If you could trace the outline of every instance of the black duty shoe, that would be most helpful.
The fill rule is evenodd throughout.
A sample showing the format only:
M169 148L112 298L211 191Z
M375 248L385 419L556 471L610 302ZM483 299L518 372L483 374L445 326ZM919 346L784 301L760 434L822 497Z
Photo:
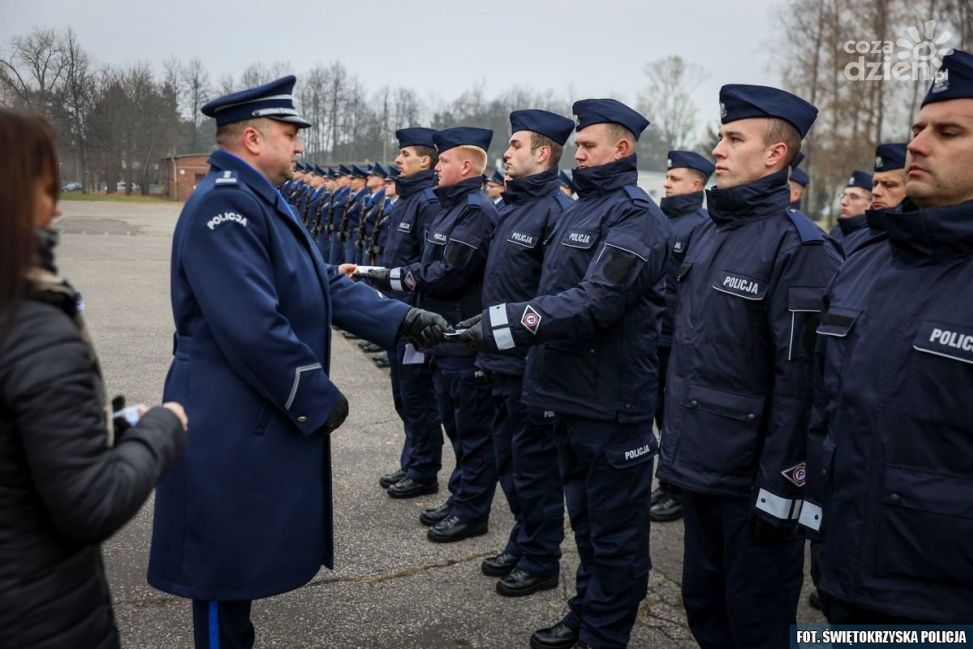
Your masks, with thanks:
M650 504L654 506L656 504L665 496L667 492L660 486L651 492Z
M812 590L808 597L808 603L810 607L815 609L819 611L823 611L824 609L822 600L816 588L815 590Z
M403 479L391 485L387 490L388 495L393 498L404 499L411 498L426 494L430 494L438 492L438 482L424 483L420 482L408 477L404 477Z
M562 621L550 627L540 629L534 632L530 639L530 645L531 649L572 649L578 642L580 630L569 625Z
M427 538L434 543L447 543L461 541L469 538L486 534L488 531L488 525L486 521L474 524L466 522L454 515L450 515L432 527L427 532Z
M650 520L654 522L665 522L679 520L682 516L682 500L681 495L667 493L663 493L663 497L656 503L651 506L649 514Z
M428 526L432 526L444 520L450 514L450 509L447 501L441 505L433 508L429 508L422 511L419 516L419 519L422 525Z
M382 351L383 347L377 344L368 341L364 341L359 342L359 347L363 352L368 353L374 353Z
M356 340L360 338L356 335L352 333L347 331L343 331L342 334L343 337L350 340Z
M529 595L535 592L557 588L559 581L559 573L547 576L529 572L516 568L496 583L496 590L498 594L508 597L516 597Z
M386 489L392 485L406 477L406 473L400 469L398 470L381 476L379 483L382 488Z
M484 575L495 577L503 577L511 573L520 558L505 551L495 555L484 559L481 564L481 570Z

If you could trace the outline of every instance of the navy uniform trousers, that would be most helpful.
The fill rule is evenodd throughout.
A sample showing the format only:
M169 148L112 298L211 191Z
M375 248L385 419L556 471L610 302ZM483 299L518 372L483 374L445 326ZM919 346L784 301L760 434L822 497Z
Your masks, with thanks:
M405 437L400 459L400 467L411 479L424 483L436 482L440 468L443 441L441 423L436 401L436 395L432 377L432 370L429 356L416 351L412 345L400 338L395 349L389 352L390 374L394 406L403 423Z
M456 459L456 464L448 484L450 496L447 502L451 514L468 523L477 524L488 520L497 481L496 465L490 427L493 414L493 403L490 393L490 386L482 370L474 367L474 356L443 356L433 358L433 381L443 427L452 444Z
M492 431L499 482L515 519L504 551L519 558L517 567L532 574L551 575L559 573L560 545L564 538L563 519L564 503L557 449L554 441L553 416L546 416L543 411L527 407L522 401L522 376L493 373L491 383L495 409Z
M646 596L650 565L649 548L649 514L654 444L646 445L645 423L622 423L593 420L559 414L555 418L555 438L561 465L565 499L580 558L576 579L576 593L569 601L570 612L563 621L570 626L580 629L580 640L599 649L621 649L627 646L640 603ZM645 449L645 453L632 460L631 449Z
M195 649L250 649L254 646L255 631L250 619L252 600L222 602L198 600L193 599L192 604Z
M683 599L690 629L702 649L724 649L736 647L750 649L777 649L788 646L789 626L796 623L796 613L803 577L804 537L797 533L781 541L764 542L755 540L752 533L750 498L702 494L683 489L685 544L683 571Z

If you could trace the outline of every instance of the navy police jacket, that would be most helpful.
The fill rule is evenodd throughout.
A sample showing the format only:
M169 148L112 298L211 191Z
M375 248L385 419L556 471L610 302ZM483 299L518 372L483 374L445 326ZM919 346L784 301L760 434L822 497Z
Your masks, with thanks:
M435 189L443 209L427 229L421 260L403 267L390 269L390 281L393 289L415 292L417 306L440 314L451 324L455 324L480 312L484 268L491 237L498 216L493 205L481 190L482 178L477 176L447 187ZM431 354L442 357L472 357L476 353L460 342L444 342L432 349Z
M307 233L277 190L256 170L226 151L215 151L210 157L211 169L187 201L174 231L171 270L171 297L176 327L174 357L166 380L164 400L181 402L191 420L193 433L185 452L157 487L148 580L155 588L184 597L208 600L237 600L261 598L296 588L311 579L323 565L333 565L330 440L318 433L338 401L338 390L329 377L331 323L388 347L392 345L409 306L386 298L363 283L354 283L324 262Z
M400 176L395 180L398 197L388 214L388 233L382 249L381 266L392 268L407 266L420 261L428 228L439 215L441 208L438 196L433 188L437 179L433 171L422 171L411 176ZM404 301L412 302L414 295L411 291L393 291L388 294Z
M815 399L823 418L811 427L808 444L808 494L800 522L823 538L820 587L830 595L853 604L897 616L943 623L969 623L973 613L973 408L973 200L955 206L919 209L907 204L905 211L870 214L870 222L884 216L887 239L876 238L848 259L827 293L826 310L817 329L822 370Z
M561 214L547 247L537 296L528 300L493 305L484 312L482 321L488 345L501 351L531 346L524 375L524 401L533 408L597 420L623 422L649 422L656 409L658 360L657 350L664 299L665 275L671 243L671 230L663 213L647 194L636 186L637 172L635 155L603 165L575 170L573 176L580 198ZM656 443L651 433L653 453Z
M673 317L675 309L678 271L687 252L694 231L701 225L710 219L703 206L704 191L664 198L660 202L660 207L669 220L673 233L673 245L669 263L666 288L666 308L662 323L660 347L670 348L672 339Z
M557 220L564 209L574 202L559 190L558 170L554 168L528 177L511 180L506 184L498 225L494 232L486 265L482 299L483 307L501 303L526 301L537 295L546 247L552 236ZM518 376L523 376L527 347L516 347L503 353L480 353L477 364L495 373Z
M801 213L790 209L786 172L778 172L747 185L707 191L707 204L711 220L698 229L680 270L673 340L667 378L659 478L691 491L752 498L757 514L774 525L793 526L800 513L805 481L805 440L811 405L814 335L826 286L842 261L822 230Z
M837 223L828 234L840 244L845 255L846 256L866 238L868 237L869 232L866 213L857 216L845 218L840 218Z

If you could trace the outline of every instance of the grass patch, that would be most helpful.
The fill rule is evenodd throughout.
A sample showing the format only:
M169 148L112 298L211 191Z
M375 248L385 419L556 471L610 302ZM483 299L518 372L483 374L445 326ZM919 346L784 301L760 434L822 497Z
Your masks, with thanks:
M169 199L158 196L143 196L140 194L126 195L122 193L109 194L99 193L65 192L61 192L59 198L62 201L102 201L128 203L172 203Z

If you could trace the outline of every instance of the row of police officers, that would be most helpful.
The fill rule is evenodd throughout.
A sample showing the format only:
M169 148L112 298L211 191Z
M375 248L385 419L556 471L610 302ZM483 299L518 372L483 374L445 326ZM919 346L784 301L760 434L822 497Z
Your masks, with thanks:
M177 331L166 397L185 403L194 427L186 456L158 488L149 581L161 590L192 598L197 647L252 647L249 601L299 587L331 560L329 435L347 415L347 402L327 374L331 323L390 348L392 393L405 432L399 467L379 480L392 499L438 492L444 430L456 457L444 503L419 514L430 542L450 543L486 533L497 483L516 519L504 548L481 564L502 596L523 596L558 585L565 501L579 557L574 594L561 621L531 634L533 649L626 647L649 579L649 518L663 519L679 506L685 521L683 599L691 631L701 647L784 647L796 618L806 534L817 542L815 574L831 622L964 622L973 612L973 558L970 553L973 418L967 395L973 379L973 55L958 50L945 57L905 145L880 146L869 192L886 200L863 212L844 209L834 238L793 207L808 179L798 167L801 144L818 114L814 105L778 88L732 84L720 90L721 129L713 163L692 152L670 152L666 197L659 206L638 186L635 147L649 120L612 98L577 101L573 120L539 109L512 112L501 196L493 200L482 189L492 131L473 127L400 129L394 189L369 201L389 175L381 166L357 170L364 184L317 193L291 182L303 122L292 103L293 77L216 100L203 110L216 118L221 149L211 156L212 170L185 207L174 237L172 282ZM572 132L577 146L573 201L562 190L558 161ZM388 229L378 253L356 256L340 226L361 228L360 243L382 227ZM653 460L658 454L660 493L651 493ZM869 183L853 174L845 193ZM286 157L274 141L292 142ZM661 423L661 449L651 426ZM895 201L897 183L909 197Z

